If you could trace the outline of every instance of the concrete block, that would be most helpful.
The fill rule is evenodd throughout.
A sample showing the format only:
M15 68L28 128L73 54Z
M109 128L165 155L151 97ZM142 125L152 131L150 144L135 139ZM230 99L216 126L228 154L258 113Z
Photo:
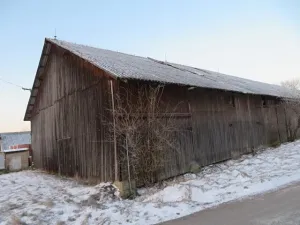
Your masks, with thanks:
M114 184L119 190L120 192L120 196L123 198L128 198L136 194L136 183L133 179L130 184L129 181L115 181ZM130 189L131 187L131 191Z

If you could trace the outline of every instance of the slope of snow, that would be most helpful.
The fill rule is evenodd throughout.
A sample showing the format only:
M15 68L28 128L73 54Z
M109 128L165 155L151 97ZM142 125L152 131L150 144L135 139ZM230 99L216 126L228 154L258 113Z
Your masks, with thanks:
M139 189L140 196L133 200L121 200L115 188L110 183L104 183L94 186L84 186L72 180L65 179L38 171L25 171L0 175L0 225L11 224L16 221L31 224L152 224L176 218L230 201L272 190L296 181L300 181L300 141L285 144L275 149L268 149L253 156L245 156L238 160L231 160L224 163L206 167L198 174L187 174L165 182L161 187Z

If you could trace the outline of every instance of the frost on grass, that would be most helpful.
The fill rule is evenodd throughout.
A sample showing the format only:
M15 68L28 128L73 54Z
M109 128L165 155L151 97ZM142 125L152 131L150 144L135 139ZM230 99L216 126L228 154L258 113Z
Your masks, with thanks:
M94 186L84 186L72 180L64 179L38 171L25 171L0 175L0 225L9 224L124 224L152 224L176 218L226 202L274 189L292 182L300 181L300 141L286 144L274 149L268 149L253 156L245 156L240 159L206 167L198 174L188 174L164 182L151 188L143 188L138 191L140 196L133 200L121 200L116 189L109 183L104 183Z

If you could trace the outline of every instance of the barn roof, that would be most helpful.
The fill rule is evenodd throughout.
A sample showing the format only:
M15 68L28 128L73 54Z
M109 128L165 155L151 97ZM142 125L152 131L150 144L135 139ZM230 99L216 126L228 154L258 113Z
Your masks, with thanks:
M109 73L114 79L135 79L149 81L153 81L165 83L171 83L190 86L215 89L238 92L247 94L264 95L279 97L291 97L288 91L284 88L278 85L269 84L215 72L203 69L166 62L144 57L136 56L108 50L77 44L59 40L46 38L45 43L34 83L32 93L28 105L25 117L25 120L29 120L30 116L30 111L33 106L40 82L38 78L43 72L45 67L52 43L82 58L97 67Z

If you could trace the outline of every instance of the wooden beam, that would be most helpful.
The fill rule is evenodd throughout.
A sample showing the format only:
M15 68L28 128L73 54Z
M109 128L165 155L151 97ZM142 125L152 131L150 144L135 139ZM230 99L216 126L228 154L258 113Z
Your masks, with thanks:
M114 81L110 80L111 99L112 103L113 123L113 133L114 149L114 156L115 172L115 181L117 181L119 180L118 171L118 163L117 148L116 131L115 111L114 98L113 82Z

